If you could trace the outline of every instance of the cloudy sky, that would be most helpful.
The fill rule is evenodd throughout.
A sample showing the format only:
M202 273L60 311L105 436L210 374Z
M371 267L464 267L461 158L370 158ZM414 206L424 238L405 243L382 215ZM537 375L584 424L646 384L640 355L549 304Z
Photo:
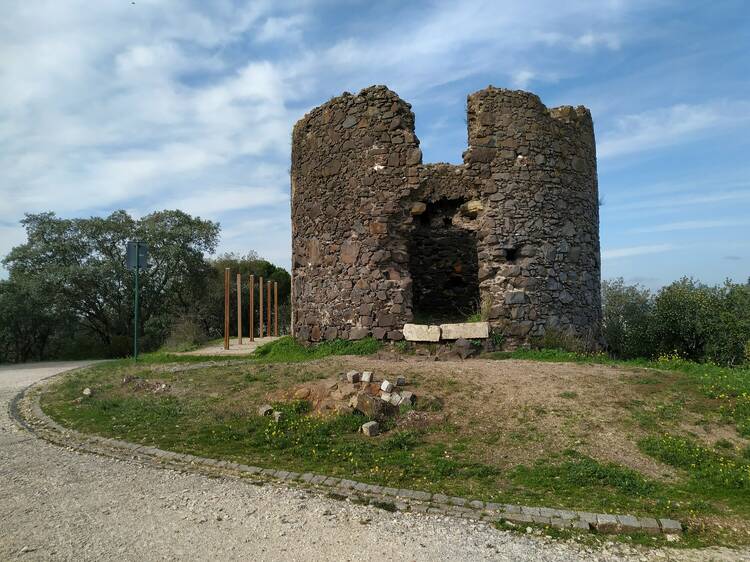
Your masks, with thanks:
M586 104L594 115L599 155L603 274L655 287L688 274L713 284L729 277L743 282L750 273L750 6L745 0L612 0L367 1L114 0L4 0L0 28L0 255L25 238L18 224L24 213L52 210L64 217L100 215L122 208L138 216L172 207L222 223L221 251L255 251L282 266L290 265L289 174L290 128L307 110L344 91L356 92L370 84L386 84L414 106L425 162L459 162L466 144L465 95L488 85L534 90L548 106Z

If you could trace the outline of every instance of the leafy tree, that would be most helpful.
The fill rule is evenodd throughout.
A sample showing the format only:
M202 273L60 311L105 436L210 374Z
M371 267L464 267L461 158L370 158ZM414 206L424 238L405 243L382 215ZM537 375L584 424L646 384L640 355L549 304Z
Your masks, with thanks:
M159 345L165 336L172 317L195 306L204 297L212 270L203 254L215 251L220 226L212 222L192 217L180 211L164 211L153 213L141 219L133 219L124 211L116 211L106 218L62 219L53 213L29 214L22 222L27 232L27 242L12 249L4 262L10 273L10 282L26 287L34 287L35 294L48 296L55 303L58 317L73 316L88 333L92 334L114 355L126 355L133 332L132 319L133 273L126 269L125 250L127 240L139 239L149 246L149 265L141 274L142 323L138 330L146 329L146 347Z
M61 314L53 299L38 286L32 283L25 283L14 280L0 281L0 362L24 362L32 359L43 360L54 341L55 332L65 322L65 316Z
M719 291L688 278L682 279L662 288L655 298L654 309L653 332L662 354L675 353L681 357L693 360L704 360L706 345L712 336L711 331L714 323L713 318L719 306L721 299Z
M603 333L609 349L612 354L619 357L628 358L651 356L655 350L651 332L651 326L653 315L653 297L649 290L636 285L626 286L622 277L609 281L603 281L602 286L603 320Z

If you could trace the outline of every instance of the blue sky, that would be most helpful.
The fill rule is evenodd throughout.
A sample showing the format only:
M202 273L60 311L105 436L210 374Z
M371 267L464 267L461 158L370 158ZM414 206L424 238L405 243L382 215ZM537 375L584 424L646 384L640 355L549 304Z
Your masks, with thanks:
M290 128L307 110L344 91L355 92L371 84L385 84L412 103L425 162L459 162L466 146L465 95L489 85L532 90L549 106L586 104L594 116L599 158L603 275L657 287L687 274L713 284L729 277L743 282L750 273L750 5L743 0L691 1L648 0L417 2L389 1L148 1L9 0L4 3L0 45L0 255L25 238L18 224L24 213L52 210L65 217L99 215L123 208L136 215L176 207L223 224L221 251L255 251L282 266L290 266L289 175Z

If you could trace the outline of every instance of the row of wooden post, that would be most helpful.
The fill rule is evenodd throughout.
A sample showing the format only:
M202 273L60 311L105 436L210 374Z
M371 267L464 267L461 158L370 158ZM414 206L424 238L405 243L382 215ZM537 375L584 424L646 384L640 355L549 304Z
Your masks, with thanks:
M273 335L278 337L278 282L266 281L266 287L267 291L266 306L267 321L265 326L267 336L271 336L272 309L271 305L272 299L272 286L273 288ZM224 334L224 349L229 350L230 312L230 268L225 268ZM255 275L250 275L248 280L249 296L249 340L254 342L254 299ZM238 344L242 345L242 290L241 273L236 275L237 293L237 332ZM264 331L264 293L263 288L264 282L263 277L259 277L259 328L258 337L263 337Z

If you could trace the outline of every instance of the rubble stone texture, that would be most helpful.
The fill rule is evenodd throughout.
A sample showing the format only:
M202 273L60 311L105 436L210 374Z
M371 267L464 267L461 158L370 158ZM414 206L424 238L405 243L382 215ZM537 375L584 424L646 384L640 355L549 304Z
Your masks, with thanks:
M381 339L402 340L404 325L428 318L451 323L481 310L493 329L502 333L510 347L551 331L564 332L596 342L601 318L598 195L593 123L589 111L582 106L547 109L533 93L489 87L468 96L468 146L461 165L423 164L410 105L384 86L372 86L355 95L346 93L312 110L294 126L292 147L293 333L300 340L360 339L369 335Z

